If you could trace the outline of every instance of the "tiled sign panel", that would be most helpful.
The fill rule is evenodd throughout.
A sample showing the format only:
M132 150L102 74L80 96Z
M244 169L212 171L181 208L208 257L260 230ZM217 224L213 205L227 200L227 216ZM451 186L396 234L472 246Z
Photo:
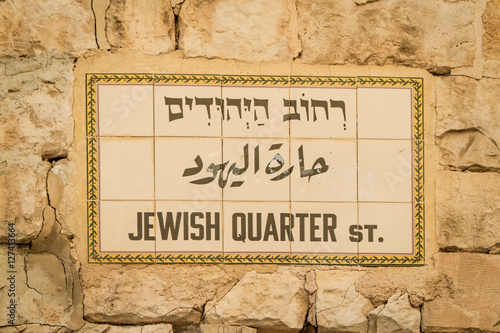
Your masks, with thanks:
M423 79L407 77L347 77L245 76L158 74L87 74L87 152L89 261L100 263L249 263L371 265L418 265L424 263L423 134Z

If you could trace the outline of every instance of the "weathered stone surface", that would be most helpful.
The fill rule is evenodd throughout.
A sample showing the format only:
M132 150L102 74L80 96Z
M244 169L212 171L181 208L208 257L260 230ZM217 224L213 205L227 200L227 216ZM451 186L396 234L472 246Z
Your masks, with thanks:
M495 159L494 155L499 154L498 149L500 141L500 104L498 101L497 95L500 88L500 80L484 78L478 81L470 78L453 76L454 77L439 77L436 82L437 112L436 134L440 137L449 131L477 130L493 143L497 148L493 156L488 156L489 151L478 151L473 153L469 153L465 158L475 156L474 160L467 161L473 164L479 164L484 161L490 161ZM453 163L458 165L463 155L465 155L469 148L469 142L460 137L451 144L447 143L448 146L459 146L452 149L459 152L458 160ZM492 148L490 144L487 145Z
M57 219L62 227L61 233L69 237L71 237L75 235L77 229L72 215L78 203L78 193L82 190L76 183L79 176L76 164L68 159L62 159L56 163L49 171L47 179L47 190L48 192L50 205L55 209Z
M251 327L241 326L218 325L215 325L201 324L199 330L200 333L257 333L257 329Z
M422 310L422 332L451 332L481 330L485 332L500 332L498 321L500 317L500 264L500 256L483 254L457 253L438 253L434 256L437 271L448 275L454 282L455 291L452 297L437 298L432 301L424 303Z
M472 171L479 170L477 171L496 170L500 169L500 150L494 141L486 136L476 129L468 129L470 130L449 131L444 134L437 141L442 153L441 164L459 170L463 171L467 170Z
M47 204L46 180L47 174L50 168L50 163L42 161L41 157L29 154L22 153L18 150L2 151L0 148L0 243L6 243L8 238L7 232L9 223L15 223L16 235L15 239L17 243L27 243L35 238L41 230L43 223L43 210Z
M316 271L316 282L317 286L316 299L316 319L319 332L366 332L368 328L367 314L374 309L372 302L356 291L355 282L366 273L362 272L350 271Z
M12 252L12 248L10 251L5 243L0 246L0 258L5 259L0 261L0 302L4 305L10 304L11 299L15 300L17 315L13 318L7 317L7 311L2 313L6 314L0 317L0 326L9 325L8 320L14 319L16 325L20 325L28 322L35 323L43 321L42 302L42 296L35 290L29 287L26 282L26 277L24 261L27 255L29 250L28 246L22 245L17 245L14 250L16 263L14 267L17 272L15 275L15 279L7 280L7 278L12 278L8 272L13 269L7 265L8 251ZM15 290L15 296L9 295L9 289ZM16 285L11 289L11 281Z
M95 47L94 24L92 12L83 8L79 1L71 0L56 0L48 1L26 0L9 0L0 2L0 32L0 54L30 54L39 48L50 50L55 49L77 54Z
M309 304L308 293L304 288L304 280L298 277L293 272L279 272L272 274L261 274L253 271L244 275L240 281L219 300L215 299L206 304L205 320L207 324L214 324L251 326L261 330L279 330L298 331L303 327Z
M420 333L420 309L411 306L409 302L408 293L402 294L399 293L392 296L387 303L376 316L376 332L381 333Z
M4 327L0 327L0 332L3 333L69 333L73 331L61 326L42 325L38 324L24 324L26 325L10 326Z
M81 333L172 333L172 325L168 324L158 324L139 326L126 326L106 325L87 323L80 329L74 332Z
M151 54L155 55L172 51L175 49L175 20L170 0L112 0L106 12L106 34L110 45L115 47L128 48L140 50L147 54Z
M156 322L166 322L177 325L182 325L200 322L203 306L208 300L213 298L219 288L232 281L221 268L214 266L209 267L203 266L177 266L152 265L138 266L140 265L118 267L114 266L96 270L92 266L84 265L81 270L82 282L84 296L85 318L90 321L99 323L134 324L142 324Z
M437 197L436 208L437 214L436 233L439 246L443 248L457 248L469 251L487 251L500 241L500 173L467 173L443 171L438 174L436 185Z
M484 29L483 40L483 55L485 62L484 75L486 76L500 78L500 34L498 33L500 30L500 0L493 0L488 2L487 2L485 11L483 15L483 25Z
M2 166L0 170L0 181L2 185L0 191L0 217L1 227L0 242L5 238L4 230L8 222L16 221L18 233L17 242L27 243L34 238L40 230L42 223L41 213L47 203L46 188L47 173L51 165L41 159L50 159L66 155L73 140L72 95L72 83L74 78L72 73L73 59L60 53L37 52L39 53L20 58L0 57L0 63L5 69L0 75L0 162Z
M448 297L452 291L451 287L451 283L444 274L440 274L430 268L414 268L406 267L402 268L394 267L381 269L371 270L356 281L356 288L362 295L371 300L375 307L387 303L390 297L397 293L408 293L411 305L415 307L421 306L424 301L429 301L439 297Z
M179 16L179 26L180 32L179 41L180 47L188 57L200 57L234 59L252 61L290 60L298 56L300 49L300 42L297 35L296 16L294 1L290 0L257 0L249 2L234 0L218 0L214 1L186 0L182 5Z
M72 245L68 238L60 233L61 227L55 217L55 213L53 207L47 207L44 211L44 226L37 238L31 243L31 251L26 257L26 263L27 285L37 291L42 297L40 304L42 317L34 322L53 325L62 325L71 329L79 329L84 323L83 318L82 295L78 272L78 265L72 255Z
M344 63L381 65L394 63L422 67L438 73L449 72L451 68L471 65L475 57L474 32L474 3L470 1L460 1L452 2L437 0L430 1L410 0L393 0L379 1L358 7L353 0L297 0L299 33L302 44L302 58L304 62L313 63L344 64Z
M4 75L0 75L0 150L19 149L48 158L53 158L66 155L73 138L72 97L72 85L74 78L72 72L73 60L65 55L57 54L40 53L26 58L0 58L0 62L6 66L6 71Z

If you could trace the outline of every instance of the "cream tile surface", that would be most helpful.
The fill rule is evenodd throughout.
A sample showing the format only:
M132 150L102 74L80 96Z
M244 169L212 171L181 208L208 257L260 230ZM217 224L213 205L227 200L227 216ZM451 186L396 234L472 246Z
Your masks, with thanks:
M258 140L246 139L229 139L223 138L223 161L227 164L224 174L224 181L228 180L223 189L223 198L227 201L237 200L252 201L289 201L289 192L290 172L299 172L290 168L289 157L289 147L288 140L278 139L262 139Z
M225 109L222 132L224 137L243 137L266 138L288 138L289 132L289 122L284 120L288 113L288 107L284 105L284 99L288 99L289 95L289 90L288 86L231 86L222 84L222 94L225 105Z
M123 138L101 137L99 140L99 168L100 196L100 200L154 200L154 194L153 138L143 138L133 137Z
M153 136L153 84L113 84L99 83L97 89L98 131L100 136Z
M359 242L359 249L360 255L378 254L403 255L412 255L414 251L413 205L410 203L359 203L359 225L361 229L357 231L363 234L363 240Z
M99 207L100 220L99 223L99 245L101 253L111 253L115 252L122 253L155 253L155 240L156 220L154 214L154 201L99 201Z
M155 136L166 136L195 137L199 136L220 137L221 133L221 107L217 105L217 101L221 99L221 85L177 85L155 84L154 88L155 114Z
M388 88L378 87L358 87L358 138L405 139L412 139L412 88L400 88L392 87Z
M413 190L412 185L412 145L410 140L359 140L358 145L358 164L359 192L358 194L360 202L411 202Z
M218 253L222 254L223 248L223 226L221 202L211 201L156 201L156 208L158 223L157 231L156 250L157 253Z
M311 86L292 86L290 90L290 98L292 105L290 108L290 117L293 118L290 122L290 133L293 138L356 138L356 88Z
M291 179L291 197L292 201L315 201L356 202L356 142L353 140L335 140L325 139L321 140L307 139L291 139L291 163L294 168Z
M224 254L243 253L259 253L290 254L290 245L289 230L290 223L289 219L290 207L288 202L223 202L224 218ZM285 214L282 219L281 213Z
M294 222L295 226L293 230L294 239L291 245L292 254L313 254L332 255L336 254L357 255L357 243L349 240L349 229L351 225L357 225L357 207L356 203L317 203L291 202L291 209L294 216Z
M222 178L221 172L222 156L221 151L222 147L221 138L155 138L155 178L156 200L222 200L222 191L219 183Z

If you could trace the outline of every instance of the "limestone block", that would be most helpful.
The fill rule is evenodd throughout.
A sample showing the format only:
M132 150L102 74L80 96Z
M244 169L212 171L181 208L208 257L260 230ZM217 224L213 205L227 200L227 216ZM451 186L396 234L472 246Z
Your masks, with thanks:
M86 323L83 327L75 331L77 333L172 333L172 325L168 324L156 324L140 326L121 326L101 324Z
M484 29L483 40L483 56L485 61L484 76L500 78L500 36L498 32L500 31L500 0L493 0L488 2L487 2L485 11L483 15L483 25Z
M4 151L0 150L0 243L7 243L8 236L7 233L9 223L15 223L16 233L16 243L28 243L38 235L43 225L43 210L47 204L47 198L46 185L47 173L50 168L50 163L41 161L40 156L22 153L16 150Z
M397 293L408 293L411 305L414 307L420 307L425 301L429 301L439 297L448 297L452 291L451 287L451 283L444 274L437 273L432 267L388 267L383 269L371 270L356 281L356 288L362 295L371 300L374 305L378 307L387 303L390 298Z
M366 273L362 272L350 271L316 271L316 282L317 286L316 301L316 316L318 332L367 332L368 328L368 321L367 316L374 308L371 302L357 291L354 285L357 280Z
M141 51L147 54L155 55L172 51L175 49L175 20L170 0L112 0L106 12L106 34L110 45L115 47L130 48Z
M420 309L411 306L409 300L408 294L406 293L402 295L398 293L392 296L384 307L376 316L376 332L381 333L420 333Z
M80 1L70 0L55 0L47 1L25 0L0 1L0 11L2 15L0 19L0 54L30 54L40 48L48 50L55 49L76 54L81 53L89 49L95 48L94 25L94 19L91 11L84 9Z
M424 303L422 310L422 332L448 332L469 331L500 332L498 321L500 317L500 264L500 256L496 255L465 253L438 253L434 256L436 271L447 274L453 280L455 291L453 295L449 297L436 298L432 301Z
M15 300L17 314L15 318L15 325L21 325L29 322L32 323L43 322L43 316L42 295L28 285L26 277L24 261L28 253L29 249L27 245L18 245L13 249L9 249L7 244L0 244L0 258L4 259L0 261L0 303L6 306L11 303L11 299ZM15 256L15 274L9 273L12 269L7 263L8 256L13 257L9 252L14 252ZM0 317L0 326L9 325L8 320L13 319L7 316L7 310L4 310L4 315Z
M31 152L48 159L66 155L73 138L72 97L72 83L74 78L72 74L73 59L56 54L39 53L39 55L15 59L0 58L0 62L6 65L6 76L0 78L0 150L17 149Z
M497 96L500 89L500 80L484 78L478 81L470 78L454 76L437 78L436 91L437 100L436 135L446 140L442 144L445 164L460 167L467 167L475 164L481 166L498 167L498 156L500 152L498 148L500 141L500 104ZM479 134L473 132L478 132L484 136L476 143ZM453 133L458 132L470 131L468 133ZM446 138L447 131L451 136Z
M241 325L254 327L260 330L285 330L298 332L303 327L309 304L308 294L304 287L304 280L289 272L279 272L271 274L262 274L252 271L243 276L239 282L220 299L209 302L206 306L205 320L207 324Z
M201 324L199 330L200 333L257 333L257 329L251 327L241 326L218 325L215 325Z
M47 189L51 206L55 209L57 219L62 226L61 233L67 236L73 236L77 229L74 219L74 211L78 204L78 192L82 189L79 189L76 183L79 178L76 163L67 159L62 159L55 164L48 173L47 182Z
M443 248L458 248L470 251L475 250L488 251L491 247L500 242L500 173L467 173L443 171L438 173L436 184L436 211L437 217L436 230L438 245Z
M473 1L458 1L452 2L440 0L425 1L415 0L393 0L379 1L359 6L352 0L297 0L299 34L302 44L302 60L307 63L348 64L402 64L426 68L437 73L445 73L456 67L472 65L475 56L474 5Z
M476 129L468 129L470 130L450 131L446 132L442 137L437 140L438 145L441 149L442 157L440 163L455 169L463 171L478 171L495 170L500 169L500 150L494 141L486 136Z
M259 0L249 1L227 0L204 1L200 0L186 0L182 5L179 16L179 26L180 32L179 41L180 47L188 57L201 57L231 59L235 59L247 61L256 61L291 60L299 55L300 43L297 33L295 2L291 0Z
M144 324L156 322L166 322L176 325L183 325L200 322L203 306L208 300L213 298L218 289L232 281L219 266L199 266L193 265L188 267L181 265L130 265L122 267L111 265L101 267L97 270L93 266L83 265L80 272L84 297L85 318L91 322L123 325L128 324Z

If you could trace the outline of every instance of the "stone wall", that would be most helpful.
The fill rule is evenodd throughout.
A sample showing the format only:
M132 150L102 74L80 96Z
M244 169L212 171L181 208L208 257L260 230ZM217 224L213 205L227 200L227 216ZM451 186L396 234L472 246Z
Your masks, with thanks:
M500 66L500 0L490 0L162 0L4 0L0 2L0 265L0 301L2 308L0 332L249 332L283 331L296 332L500 332ZM87 264L84 76L85 72L144 72L213 72L322 75L357 73L381 74L418 73L426 78L426 265L421 267L354 267L243 265L91 265ZM10 223L16 223L16 287L17 317L13 327L5 310L9 303L8 234Z

